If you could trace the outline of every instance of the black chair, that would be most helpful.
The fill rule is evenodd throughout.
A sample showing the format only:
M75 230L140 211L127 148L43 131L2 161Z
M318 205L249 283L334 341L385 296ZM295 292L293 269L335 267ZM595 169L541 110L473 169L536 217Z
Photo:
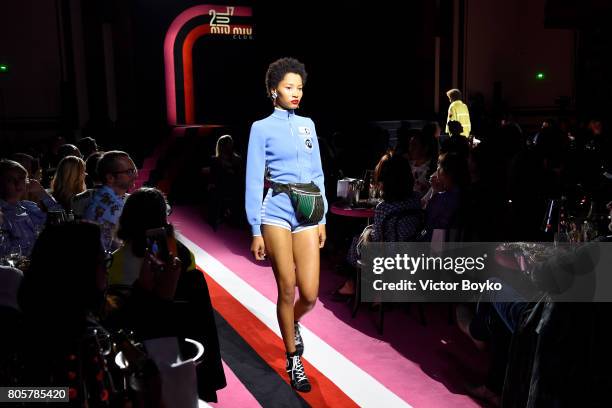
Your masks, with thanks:
M415 234L411 237L403 237L399 229L401 221L408 217L418 216L420 219L420 225L423 226L424 212L420 209L406 209L390 214L385 218L381 229L384 235L381 242L410 242L414 240L420 232L421 228L417 228ZM360 268L356 268L355 293L352 311L352 317L356 317L361 301L361 277ZM379 317L377 327L379 334L383 335L384 323L385 302L380 302L378 309ZM426 325L426 321L423 304L419 302L418 306L421 325ZM361 261L357 262L361 267Z

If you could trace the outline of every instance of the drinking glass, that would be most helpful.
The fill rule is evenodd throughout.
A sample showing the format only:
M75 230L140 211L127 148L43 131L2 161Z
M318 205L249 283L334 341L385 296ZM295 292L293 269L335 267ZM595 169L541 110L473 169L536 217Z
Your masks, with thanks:
M381 200L381 192L379 186L375 183L369 185L369 189L368 202L369 204L374 205L378 204Z
M87 335L95 339L100 351L103 356L106 356L110 354L112 350L112 339L109 333L105 331L94 328L90 328Z
M364 176L363 180L365 184L366 185L370 185L374 183L374 179L373 181L374 175L374 170L366 170L364 174Z
M7 252L6 253L5 248L8 244L8 238L6 235L5 231L0 229L0 265L5 265L6 260L4 256Z
M363 196L368 198L369 200L370 190L373 183L374 185L375 180L374 179L374 170L366 170L364 174L363 180L362 189Z
M22 255L22 252L21 245L17 243L9 245L6 260L9 266L13 267L17 267L21 259Z

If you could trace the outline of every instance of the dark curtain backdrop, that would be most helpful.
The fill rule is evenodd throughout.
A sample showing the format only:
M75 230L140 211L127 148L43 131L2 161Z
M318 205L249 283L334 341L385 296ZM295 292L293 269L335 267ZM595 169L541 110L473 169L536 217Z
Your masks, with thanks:
M270 104L265 95L264 76L268 63L281 56L294 56L306 63L309 76L301 112L314 118L320 123L334 127L354 121L405 119L430 117L433 105L433 37L435 10L426 0L399 3L388 0L373 2L287 2L275 0L263 2L227 2L228 5L244 5L253 7L254 40L232 40L225 38L205 38L196 43L193 56L196 114L197 121L242 125L269 113ZM162 45L165 31L175 16L190 6L203 3L187 0L169 1L134 0L133 7L136 71L141 73L139 80L142 108L163 116L165 111Z

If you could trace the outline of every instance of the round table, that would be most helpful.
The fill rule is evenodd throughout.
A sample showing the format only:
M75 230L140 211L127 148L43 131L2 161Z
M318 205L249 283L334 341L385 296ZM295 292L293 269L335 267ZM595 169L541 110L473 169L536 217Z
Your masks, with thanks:
M334 214L348 217L361 218L371 218L374 216L375 208L351 207L345 203L339 202L337 203L333 203L330 208L330 212Z

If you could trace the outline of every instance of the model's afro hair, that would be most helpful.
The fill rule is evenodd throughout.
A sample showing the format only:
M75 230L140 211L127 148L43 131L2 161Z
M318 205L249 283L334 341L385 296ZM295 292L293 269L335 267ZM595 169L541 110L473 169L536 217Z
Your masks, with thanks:
M266 85L266 90L269 97L271 97L270 91L278 86L278 85L283 79L287 73L294 73L300 75L304 86L306 82L307 75L304 64L294 58L286 57L285 58L281 58L271 63L268 68L265 81Z

